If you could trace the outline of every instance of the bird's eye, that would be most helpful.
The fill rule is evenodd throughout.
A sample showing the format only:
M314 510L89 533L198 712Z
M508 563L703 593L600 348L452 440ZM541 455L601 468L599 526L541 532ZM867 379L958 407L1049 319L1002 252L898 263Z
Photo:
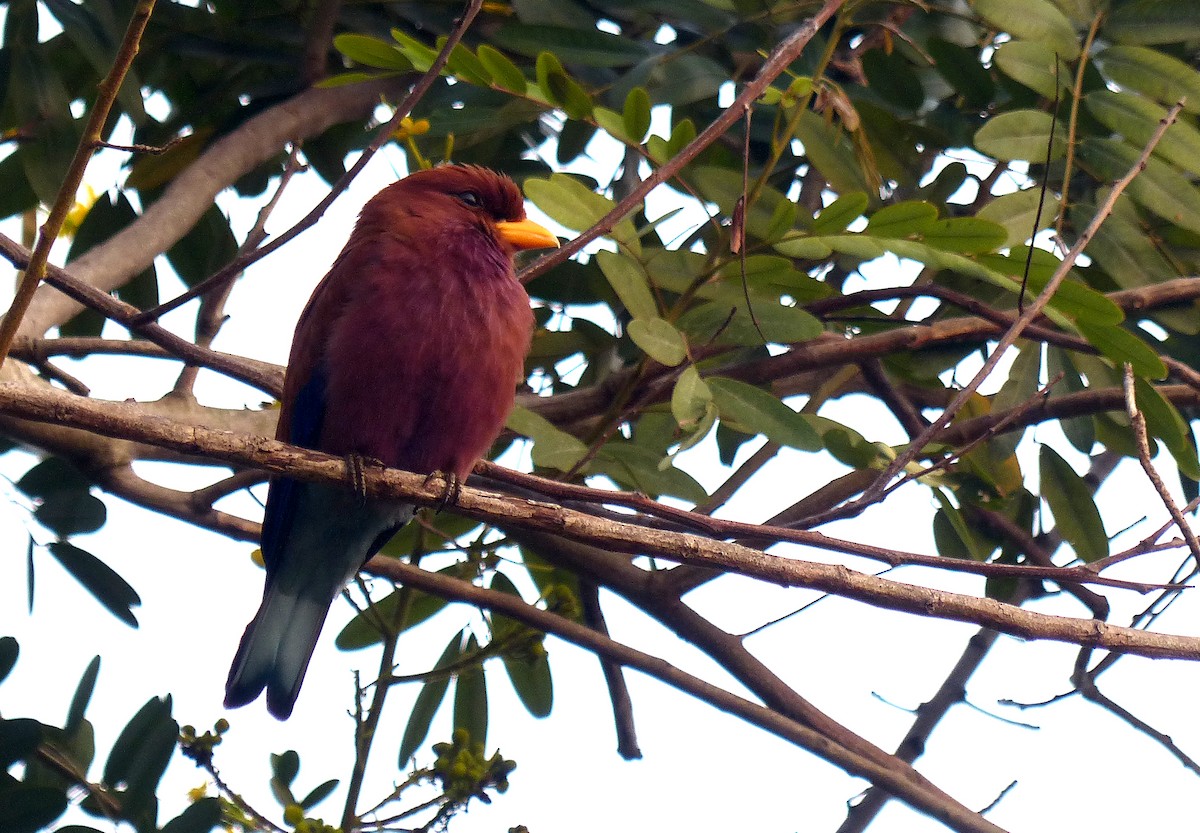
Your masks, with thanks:
M464 204L470 207L477 208L481 206L481 200L478 194L472 191L466 191L455 194L456 198Z

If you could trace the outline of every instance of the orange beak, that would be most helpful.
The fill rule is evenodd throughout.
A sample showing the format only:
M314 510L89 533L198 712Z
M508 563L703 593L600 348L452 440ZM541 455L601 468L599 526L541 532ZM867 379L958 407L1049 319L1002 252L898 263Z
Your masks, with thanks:
M551 232L540 224L527 219L518 221L497 221L495 226L501 238L517 250L521 250L541 248L559 248L559 239Z

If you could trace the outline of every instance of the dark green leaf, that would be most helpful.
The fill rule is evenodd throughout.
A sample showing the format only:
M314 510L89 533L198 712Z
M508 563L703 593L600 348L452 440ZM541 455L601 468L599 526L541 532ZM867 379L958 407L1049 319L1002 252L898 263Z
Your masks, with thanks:
M228 220L220 209L215 204L207 211L199 222L181 239L167 251L167 258L187 286L193 286L216 271L230 261L237 254L238 244L230 228Z
M959 94L963 96L968 107L977 109L986 106L992 99L995 92L995 85L988 71L983 65L977 49L971 49L934 37L927 42L926 47L935 62L935 69Z
M1192 0L1135 0L1114 5L1113 9L1104 16L1101 31L1104 36L1119 43L1149 45L1172 43L1200 38L1200 7Z
M65 541L48 543L47 548L69 573L111 613L119 619L132 627L137 627L137 620L131 609L141 604L140 598L132 586L106 564L95 556Z
M502 656L506 671L517 695L531 715L539 718L548 716L552 708L553 696L552 680L547 656L541 640L529 644L521 644L518 651L506 651ZM492 624L494 639L515 633L527 632L529 628L515 620L493 613ZM523 598L509 578L502 573L496 572L492 578L490 589L505 593L519 599Z
M412 70L413 63L392 44L370 36L350 33L342 33L334 37L333 42L335 48L342 54L356 63L371 67L400 71Z
M647 56L645 46L633 40L595 29L581 29L542 25L530 25L510 21L494 33L494 41L500 48L531 57L538 57L546 51L554 53L563 63L598 67L614 67L631 65Z
M398 758L399 769L407 770L414 754L427 737L431 723L443 700L449 684L449 675L436 675L424 683L416 699L401 741ZM432 669L433 672L456 663L460 657L463 634L460 632L453 637Z
M907 201L883 207L870 216L864 233L876 237L904 237L922 233L929 229L938 218L938 212L936 207L924 201Z
M123 817L136 818L154 803L157 786L175 748L178 737L178 725L171 715L171 698L169 694L165 699L151 698L125 727L114 744L104 769L104 781L111 785L126 784L126 790L123 805Z
M6 769L13 763L26 760L34 754L38 745L41 741L45 727L39 721L28 718L4 719L0 717L0 768Z
M269 755L274 780L285 786L290 788L299 771L300 761L298 753L293 750L288 750L282 753Z
M8 833L36 833L43 830L64 812L68 804L67 795L61 790L53 787L25 786L19 784L0 787L0 829Z
M488 44L483 44L478 47L477 54L479 60L491 75L494 83L504 89L523 95L527 88L527 82L522 71L502 53Z
M641 143L650 127L651 117L651 103L648 94L644 88L635 87L627 94L624 104L622 117L626 134L634 143Z
M85 712L92 695L97 679L100 666L100 658L97 654L90 662L81 678L71 702L63 729L66 734L73 734L83 721Z
M1129 362L1138 376L1150 379L1164 379L1167 374L1167 368L1155 350L1142 339L1120 326L1104 326L1081 320L1075 322L1083 336L1104 355L1119 364Z
M19 645L16 639L10 636L0 637L0 683L11 673L19 655Z
M24 171L21 155L19 151L10 154L0 161L0 220L33 208L38 204L38 198L30 186Z
M34 516L42 525L62 538L96 531L104 525L106 518L106 508L103 501L86 491L74 492L59 491L49 494L35 509Z
M710 377L707 382L723 421L731 422L739 430L763 434L773 441L807 451L815 451L822 448L821 439L810 423L773 395L754 386L734 380L721 377Z
M1108 540L1101 517L1096 507L1091 491L1085 482L1064 459L1048 445L1042 445L1039 458L1040 468L1041 495L1049 505L1054 517L1056 527L1081 560L1089 563L1107 556L1109 552Z
M863 214L869 203L869 199L866 193L860 191L843 194L832 203L824 208L815 218L811 228L812 234L817 235L833 234L843 232L856 219Z
M47 457L24 474L16 483L17 488L31 498L40 499L57 492L72 492L87 491L92 483L72 462L60 457Z
M337 779L330 779L315 788L299 802L300 806L307 811L313 808L330 795L341 782Z
M208 833L221 822L222 812L220 799L214 797L200 798L177 817L166 824L162 829L162 833Z
M1190 429L1177 409L1146 381L1141 378L1135 378L1135 402L1145 418L1148 433L1160 439L1174 457L1181 472L1190 478L1200 478L1200 465Z
M357 650L375 645L382 641L383 635L377 623L381 620L389 625L395 621L400 603L406 596L411 599L405 620L398 632L402 632L428 619L444 608L448 602L444 599L412 588L400 588L377 602L350 621L335 639L336 646L343 651ZM456 569L456 565L437 571L443 574Z
M482 662L458 671L456 679L453 714L453 726L455 730L466 729L473 744L486 744L488 721L488 708L486 684ZM479 652L479 645L474 635L468 635L463 656L470 656Z

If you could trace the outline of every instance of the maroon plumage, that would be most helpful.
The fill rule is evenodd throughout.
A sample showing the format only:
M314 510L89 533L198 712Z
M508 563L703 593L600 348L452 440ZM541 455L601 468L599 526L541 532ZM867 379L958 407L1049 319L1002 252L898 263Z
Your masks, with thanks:
M526 293L514 277L512 255L518 249L558 245L552 233L525 219L521 191L507 177L476 166L446 166L416 173L384 189L365 205L350 239L302 313L293 340L277 433L278 439L338 455L355 455L419 473L445 472L464 479L497 436L511 407L530 341L533 319ZM412 513L410 505L362 500L347 489L272 477L261 539L267 576L263 603L243 638L227 684L226 706L248 704L266 687L270 712L283 719L290 713L330 603L347 580Z

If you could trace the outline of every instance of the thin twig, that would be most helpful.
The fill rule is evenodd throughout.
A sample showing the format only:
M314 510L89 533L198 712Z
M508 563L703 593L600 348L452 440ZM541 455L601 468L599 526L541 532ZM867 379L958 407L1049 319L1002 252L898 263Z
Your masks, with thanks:
M135 8L111 68L98 85L98 92L74 155L48 216L41 228L23 278L10 307L0 324L0 367L6 359L12 342L45 274L50 252L74 203L85 172L125 77L139 49L141 39L155 4L155 0L140 0Z
M1043 290L1000 338L983 366L968 383L953 398L944 410L916 440L894 460L860 498L826 514L813 522L818 524L855 515L879 500L894 477L921 454L925 446L938 435L969 400L985 379L989 377L1009 349L1046 306L1096 232L1112 211L1118 198L1144 168L1151 154L1166 131L1175 121L1182 108L1182 103L1173 106L1162 120L1135 162L1126 174L1116 181L1090 223L1080 234L1075 244L1059 264Z
M134 323L141 324L156 319L189 301L234 278L249 266L284 245L315 224L329 207L349 186L376 153L389 141L401 122L421 100L445 67L451 51L455 48L481 8L483 0L469 0L468 5L430 67L415 83L408 94L398 106L389 121L382 126L351 167L335 182L326 195L312 210L288 230L254 251L240 255L220 270L172 300L139 314Z
M1131 421L1138 453L1138 458L1145 473L1186 542L1196 564L1200 566L1200 542L1173 498L1152 462L1145 418L1136 402L1134 373L1131 365L1127 362L1124 366L1124 386L1126 411Z

